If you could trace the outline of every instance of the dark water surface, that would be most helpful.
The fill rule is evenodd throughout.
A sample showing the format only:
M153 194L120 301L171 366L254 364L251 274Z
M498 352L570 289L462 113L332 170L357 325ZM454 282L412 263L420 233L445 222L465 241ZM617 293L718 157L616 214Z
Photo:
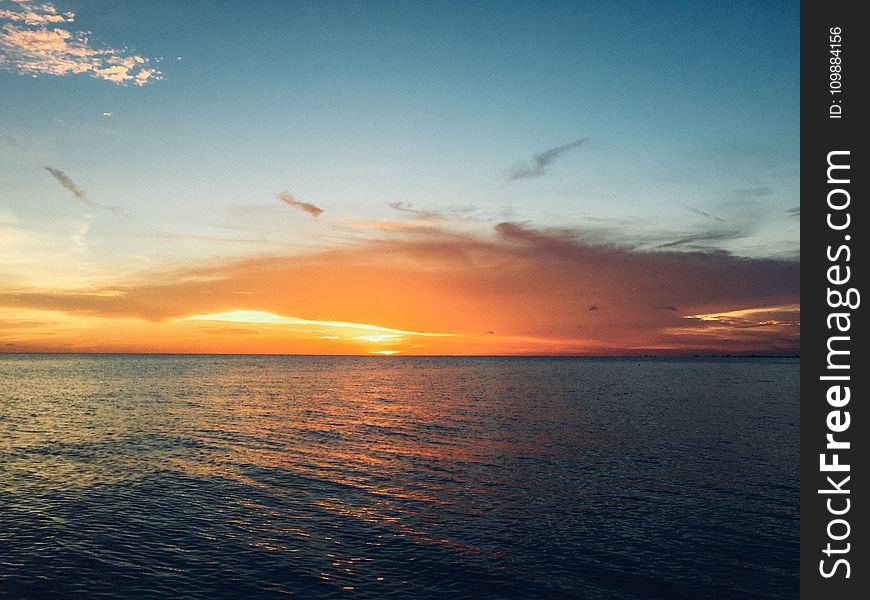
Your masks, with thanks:
M678 360L511 358L421 358L0 355L0 598L435 598L795 598L798 592L798 361L789 359L706 359Z

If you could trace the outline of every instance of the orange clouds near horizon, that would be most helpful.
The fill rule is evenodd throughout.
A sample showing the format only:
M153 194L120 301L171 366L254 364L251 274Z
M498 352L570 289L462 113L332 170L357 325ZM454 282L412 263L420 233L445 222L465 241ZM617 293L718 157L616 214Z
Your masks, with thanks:
M141 275L108 288L71 290L5 290L0 293L0 351L364 354L669 354L728 353L793 354L799 350L799 264L794 261L737 257L719 252L648 251L589 243L576 231L535 228L503 222L487 234L460 234L434 227L383 232L384 237L313 255L253 257Z

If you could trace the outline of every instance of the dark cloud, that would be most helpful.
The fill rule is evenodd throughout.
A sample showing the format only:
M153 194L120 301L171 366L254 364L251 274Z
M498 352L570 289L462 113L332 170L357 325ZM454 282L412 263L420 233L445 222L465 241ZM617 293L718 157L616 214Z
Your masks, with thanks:
M534 155L531 160L517 166L508 173L508 181L512 181L542 176L546 173L546 168L563 154L588 142L588 138L581 138L571 142L544 151Z
M49 166L42 167L51 174L63 187L69 191L80 201L91 206L97 206L88 199L84 191L79 188L63 171Z
M791 208L787 210L787 214L794 217L800 217L801 212L800 207L801 206L797 206Z
M303 211L314 217L318 217L324 210L319 207L309 203L297 200L288 193L284 192L277 195L277 198L289 206Z
M119 214L124 214L120 207L101 204L93 201L89 199L84 191L80 188L62 171L50 166L42 167L47 171L67 190L72 193L77 200L91 207L107 209Z

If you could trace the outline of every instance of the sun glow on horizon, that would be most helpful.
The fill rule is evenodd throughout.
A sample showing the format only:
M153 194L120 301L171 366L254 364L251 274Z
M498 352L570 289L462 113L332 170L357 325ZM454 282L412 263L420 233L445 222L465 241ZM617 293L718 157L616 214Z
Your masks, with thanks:
M375 334L373 335L358 336L353 339L361 340L376 343L386 342L390 341L395 340L401 337L400 335L396 334Z
M248 310L241 309L226 312L196 315L174 320L176 323L193 322L223 322L256 325L299 328L298 333L303 337L308 328L316 328L314 339L331 340L393 346L403 343L409 337L462 337L457 334L409 331L369 324L344 321L306 319L281 315L266 311ZM388 354L396 354L403 351L395 349L370 350L369 353Z
M355 337L357 339L378 342L406 335L433 337L454 337L458 334L408 331L368 324L342 321L315 320L284 316L265 311L245 310L237 310L218 313L197 315L176 319L176 322L191 321L217 321L241 323L310 326L371 331L378 333ZM321 330L320 333L326 333L330 330Z
M229 2L205 12L195 3L127 0L107 19L86 3L49 0L0 0L0 87L6 100L0 122L0 353L27 352L354 355L457 355L797 354L800 347L800 113L799 6L758 2L752 18L721 3L681 3L680 10L604 2L591 20L585 2L551 3L544 17L537 3L457 3L436 12L417 2L395 11L388 3L356 4L351 17L337 19L326 2L301 12L286 2ZM705 61L687 65L677 47L702 48ZM618 48L605 61L583 48ZM269 58L288 54L297 62L291 67ZM772 31L778 36L775 53L764 45ZM660 36L637 40L652 24Z

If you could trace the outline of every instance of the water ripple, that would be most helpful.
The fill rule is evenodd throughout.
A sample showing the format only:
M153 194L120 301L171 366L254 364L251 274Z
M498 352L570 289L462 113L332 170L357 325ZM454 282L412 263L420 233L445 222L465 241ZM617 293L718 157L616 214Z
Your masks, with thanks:
M4 355L0 361L0 597L5 598L405 598L788 598L798 591L798 362L789 360L640 361L636 360L516 359Z

